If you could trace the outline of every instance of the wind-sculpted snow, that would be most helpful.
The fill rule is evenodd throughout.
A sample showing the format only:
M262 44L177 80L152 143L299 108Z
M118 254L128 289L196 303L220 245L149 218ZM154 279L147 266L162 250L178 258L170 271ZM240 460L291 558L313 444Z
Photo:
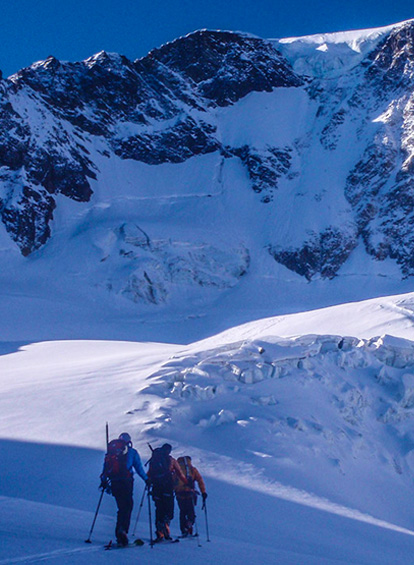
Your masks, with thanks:
M170 438L186 437L201 444L210 437L208 430L223 428L218 434L229 456L254 462L264 468L265 472L294 476L301 481L312 479L325 495L335 483L339 490L350 488L355 478L369 485L372 466L391 476L400 476L404 484L410 484L414 475L414 436L411 429L414 416L414 343L404 339L385 336L365 340L352 337L306 335L288 339L274 337L231 343L211 350L194 347L191 354L174 357L151 377L153 383L144 391L167 399L162 413L152 427L154 432ZM214 448L220 452L218 443Z

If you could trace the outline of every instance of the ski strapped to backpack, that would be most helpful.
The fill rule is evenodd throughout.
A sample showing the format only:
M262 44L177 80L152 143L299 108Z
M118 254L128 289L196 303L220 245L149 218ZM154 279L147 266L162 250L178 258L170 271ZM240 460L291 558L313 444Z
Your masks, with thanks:
M194 491L194 495L195 494L194 485L194 481L188 465L187 456L183 457L186 473L186 477L188 485L188 487Z
M131 478L132 474L127 465L128 449L128 444L122 439L114 439L108 443L107 452L105 456L103 476L111 480L119 480Z

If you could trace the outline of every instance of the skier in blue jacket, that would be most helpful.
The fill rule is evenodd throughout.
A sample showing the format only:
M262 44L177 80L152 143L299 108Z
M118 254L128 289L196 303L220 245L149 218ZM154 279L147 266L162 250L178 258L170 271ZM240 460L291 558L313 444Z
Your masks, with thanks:
M144 469L139 455L137 451L133 446L130 434L125 432L120 435L118 439L123 441L127 450L126 457L126 468L120 472L116 473L108 471L106 463L101 476L101 487L112 493L115 498L118 510L117 515L117 521L115 531L116 538L119 545L125 546L129 544L128 534L133 506L133 476L134 470L148 485L149 479Z

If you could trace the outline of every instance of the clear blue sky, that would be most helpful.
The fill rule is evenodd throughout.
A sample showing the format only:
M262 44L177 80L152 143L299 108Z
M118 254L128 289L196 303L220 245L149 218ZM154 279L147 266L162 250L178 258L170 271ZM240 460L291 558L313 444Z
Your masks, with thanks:
M118 52L132 59L145 55L150 49L199 28L238 30L246 31L262 37L279 37L382 26L414 17L414 4L407 0L287 0L156 0L0 0L0 67L5 77L34 62L52 55L62 60L76 61L84 59L101 50Z

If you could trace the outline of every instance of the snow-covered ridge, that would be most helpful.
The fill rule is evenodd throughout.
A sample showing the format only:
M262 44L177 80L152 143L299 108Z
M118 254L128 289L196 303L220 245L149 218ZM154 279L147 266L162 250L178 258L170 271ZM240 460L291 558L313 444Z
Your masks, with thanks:
M272 41L277 41L283 44L291 44L297 42L321 45L327 43L344 43L349 44L353 50L361 52L366 42L372 42L376 43L378 39L383 37L391 31L412 23L414 19L410 19L404 21L389 25L375 28L361 29L336 32L324 33L303 36L282 38L278 39L272 39Z
M413 20L409 20L390 25L376 28L311 35L307 36L272 39L275 45L289 61L297 73L319 78L332 78L351 69L361 62L365 56L375 49L379 43L391 32L412 24Z

